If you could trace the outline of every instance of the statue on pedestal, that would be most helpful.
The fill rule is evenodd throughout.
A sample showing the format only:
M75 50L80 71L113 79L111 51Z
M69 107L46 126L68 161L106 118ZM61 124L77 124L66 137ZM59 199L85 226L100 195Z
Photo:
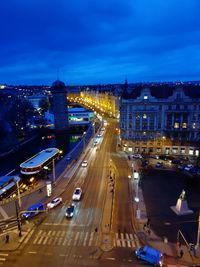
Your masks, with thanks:
M183 189L179 197L179 199L184 200L186 199L186 195L185 197L186 193L184 189Z
M193 211L192 210L188 208L188 204L186 198L186 193L184 189L183 189L177 201L176 206L171 206L171 209L178 215L185 215L193 213Z

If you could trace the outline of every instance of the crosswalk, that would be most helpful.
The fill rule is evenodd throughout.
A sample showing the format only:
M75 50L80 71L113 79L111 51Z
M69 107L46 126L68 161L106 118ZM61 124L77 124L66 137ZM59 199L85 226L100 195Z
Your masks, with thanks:
M35 245L56 246L82 246L87 247L98 246L101 242L101 235L97 233L93 232L85 231L75 231L67 232L63 230L40 230L34 237L32 244ZM121 233L115 233L112 237L113 246L115 247L119 247L134 248L139 247L139 242L137 237L135 234Z
M9 254L5 253L0 253L0 265L3 265L5 262Z

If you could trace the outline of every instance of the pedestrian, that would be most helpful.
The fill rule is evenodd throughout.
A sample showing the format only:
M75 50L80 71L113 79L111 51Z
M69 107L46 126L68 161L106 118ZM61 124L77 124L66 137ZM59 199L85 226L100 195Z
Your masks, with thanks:
M149 217L147 220L146 226L147 224L147 227L150 227L150 222L151 224Z
M99 231L98 230L97 226L95 229L95 232Z
M146 229L147 225L145 224L144 223L143 230L146 231Z
M6 243L9 243L9 234L6 234Z
M180 258L182 258L184 254L183 250L181 248L180 253Z

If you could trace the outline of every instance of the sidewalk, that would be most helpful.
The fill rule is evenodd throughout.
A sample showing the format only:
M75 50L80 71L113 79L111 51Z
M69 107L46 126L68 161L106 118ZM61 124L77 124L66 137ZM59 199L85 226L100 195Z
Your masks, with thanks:
M197 252L195 257L190 254L186 245L182 245L181 248L183 251L183 257L180 259L179 257L180 249L177 250L177 244L169 242L166 237L162 238L156 235L154 231L150 228L144 226L147 222L147 216L146 209L143 197L142 189L138 185L138 192L139 202L137 207L136 205L136 201L133 205L133 210L135 215L133 219L133 224L135 225L138 236L142 245L148 245L157 249L163 252L165 256L164 259L164 266L173 267L177 266L184 267L194 266L200 263L200 251ZM135 195L136 185L132 177L129 181L129 185L132 195ZM136 166L136 160L133 165L133 161L127 160L129 167L134 167L135 170L139 170L140 166ZM141 212L137 213L136 208ZM150 229L150 234L149 232Z

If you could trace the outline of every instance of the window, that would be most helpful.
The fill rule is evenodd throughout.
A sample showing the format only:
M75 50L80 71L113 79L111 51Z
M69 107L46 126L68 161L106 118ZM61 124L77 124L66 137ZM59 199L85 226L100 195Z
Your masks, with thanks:
M175 154L178 152L178 148L174 147L172 149L172 153Z
M189 155L193 155L194 152L193 149L189 149Z
M192 123L192 128L195 129L196 129L196 123Z
M143 119L147 119L147 114L143 114Z
M177 122L174 123L174 128L177 129L179 128L179 123Z
M148 100L148 95L144 95L143 99L146 100Z
M187 123L183 122L182 124L182 128L186 129L187 127Z

